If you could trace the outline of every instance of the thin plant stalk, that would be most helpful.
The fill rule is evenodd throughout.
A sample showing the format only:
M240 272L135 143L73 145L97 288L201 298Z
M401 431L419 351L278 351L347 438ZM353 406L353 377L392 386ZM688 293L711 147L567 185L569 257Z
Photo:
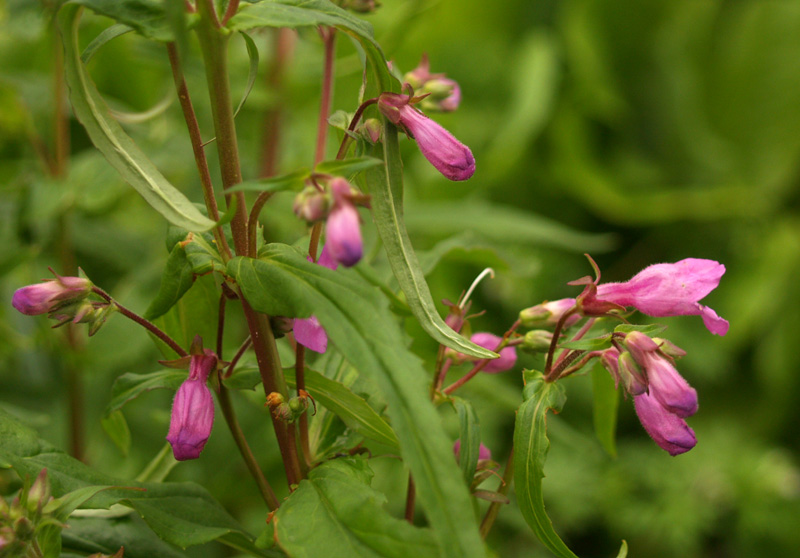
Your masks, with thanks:
M480 525L480 533L482 538L485 539L490 531L498 515L502 503L498 501L494 501L490 505ZM513 478L514 460L514 452L512 447L502 479L501 484L497 492L505 496L508 492Z

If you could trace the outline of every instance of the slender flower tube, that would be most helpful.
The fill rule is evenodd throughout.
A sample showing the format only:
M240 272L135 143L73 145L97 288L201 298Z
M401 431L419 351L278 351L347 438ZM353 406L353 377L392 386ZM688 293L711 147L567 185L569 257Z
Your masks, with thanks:
M19 289L14 293L12 300L13 307L23 314L30 315L38 315L53 312L66 305L78 302L84 299L91 293L93 284L87 279L79 277L63 277L56 275L56 279L49 279L42 283L26 286Z
M360 229L360 218L352 199L353 195L351 185L343 178L334 178L329 185L334 199L333 208L328 216L326 228L326 245L332 258L346 267L350 267L359 262L363 254L363 242Z
M441 126L411 106L412 99L407 95L392 93L384 93L379 96L378 106L382 113L394 124L401 128L411 137L415 139L421 151L431 164L447 178L454 181L461 181L470 178L475 172L475 160L469 148L460 142L451 134Z
M643 427L655 442L663 449L674 456L684 453L692 449L697 443L694 431L688 426L685 420L667 410L656 398L646 394L642 394L634 397L634 403L637 414Z
M709 331L718 335L726 335L730 323L718 316L714 310L698 302L718 286L720 280L725 271L725 266L713 260L688 258L675 263L657 264L646 267L627 282L599 284L596 288L596 299L622 306L631 306L645 314L657 317L688 315L700 315Z
M294 319L294 335L295 339L298 343L315 352L320 353L326 353L328 340L326 332L315 315L311 317L302 319L298 318ZM338 263L332 258L326 243L316 263L334 271L338 267Z
M515 347L508 346L501 349L499 353L500 357L489 361L481 371L490 374L494 374L506 371L510 369L515 365L517 358ZM470 340L475 344L488 349L494 351L500 343L502 338L490 333L482 332L473 334Z
M171 445L175 459L180 461L198 458L204 447L210 435L214 418L214 404L212 395L207 385L208 376L217 367L218 361L217 357L210 349L206 349L200 354L191 355L189 376L178 389L173 404L169 431L166 438Z

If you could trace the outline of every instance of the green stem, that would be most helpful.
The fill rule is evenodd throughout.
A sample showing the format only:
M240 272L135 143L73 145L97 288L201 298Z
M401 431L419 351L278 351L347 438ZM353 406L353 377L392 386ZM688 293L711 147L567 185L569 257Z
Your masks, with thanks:
M250 473L253 477L264 500L272 512L279 507L279 502L273 490L269 484L257 462L249 446L238 422L228 389L220 382L218 397L219 404L228 427L240 453Z
M480 533L482 538L485 539L493 526L502 504L501 502L496 501L491 503L483 520L480 526ZM497 492L505 496L509 491L513 476L513 468L514 452L512 447L505 470L503 475L502 482Z
M212 0L201 0L198 4L198 11L201 17L197 30L205 66L216 137L216 142L224 190L228 189L241 182L241 175L238 148L228 76L227 57L228 34L226 30L220 30ZM253 310L244 297L240 296L266 394L277 392L288 398L288 393L273 333L266 316ZM302 477L296 447L292 442L286 424L270 414L283 460L289 485L297 484ZM231 223L236 255L248 256L247 210L243 192L236 192L237 202L236 212ZM231 194L226 194L226 200L230 208Z

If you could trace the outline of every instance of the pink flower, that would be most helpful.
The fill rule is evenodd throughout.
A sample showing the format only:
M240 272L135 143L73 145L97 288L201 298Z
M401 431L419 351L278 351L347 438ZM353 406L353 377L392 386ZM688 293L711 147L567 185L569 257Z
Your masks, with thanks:
M360 228L360 219L355 206L352 201L352 190L348 182L342 178L334 178L330 185L334 200L333 208L328 217L326 228L326 245L332 258L337 262L347 267L351 267L360 261L363 253L363 243Z
M211 351L206 348L202 354L192 354L190 362L189 376L178 389L173 404L169 431L166 438L171 445L175 459L180 461L198 458L210 435L214 418L214 404L212 396L207 384L208 375L216 368L218 361L217 356Z
M480 443L479 448L479 461L491 460L491 451L482 443ZM461 442L459 438L454 444L453 451L456 457L460 459Z
M631 306L648 315L658 317L685 315L700 315L710 332L720 335L726 335L730 324L709 308L698 303L702 299L718 286L720 279L725 272L725 266L712 260L688 258L675 263L650 265L626 282L601 284L597 286L596 299L622 306Z
M379 96L378 106L382 113L394 124L401 128L411 137L415 139L421 151L431 164L448 179L456 181L466 180L474 174L475 168L475 161L470 149L460 142L451 134L441 126L414 108L409 104L412 99L406 95L391 93L384 93Z
M514 347L506 347L502 348L499 353L500 357L489 361L487 363L481 371L492 374L503 372L513 368L517 359L516 351ZM490 333L482 332L472 335L471 342L495 352L502 339L502 338Z
M294 335L296 342L317 353L325 353L327 348L327 334L317 318L312 316L304 319L298 318L294 320ZM338 263L332 258L326 243L316 263L334 271L338 267Z
M634 396L634 403L637 414L643 427L651 437L660 447L668 452L673 456L684 453L692 449L697 443L694 431L688 426L685 420L670 412L654 397L646 394Z
M38 315L53 312L64 306L83 300L92 292L93 284L87 279L79 277L63 277L56 275L56 279L50 279L38 284L26 286L19 289L14 293L12 300L13 307L23 314L30 315Z

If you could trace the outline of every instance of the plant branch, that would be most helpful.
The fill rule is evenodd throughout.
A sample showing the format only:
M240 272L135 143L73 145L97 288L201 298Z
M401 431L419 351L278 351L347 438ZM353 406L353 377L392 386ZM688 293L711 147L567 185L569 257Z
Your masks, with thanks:
M97 286L93 286L93 292L112 304L120 313L143 327L152 333L166 344L181 357L185 357L189 355L176 341L150 321L135 313L125 307L115 300L103 290Z
M255 458L249 446L238 422L230 397L228 390L220 380L218 399L223 415L238 449L257 485L262 497L271 511L273 511L279 507L279 503L275 494L264 475Z
M251 257L257 257L257 241L258 219L261 211L266 203L272 196L274 192L261 192L256 199L254 203L249 215L247 228L248 234L248 255Z
M490 505L485 516L480 526L480 533L482 538L485 539L490 531L495 521L500 509L502 503L498 501L494 501ZM507 495L513 478L513 471L514 451L512 446L502 479L502 482L497 492L503 495Z

